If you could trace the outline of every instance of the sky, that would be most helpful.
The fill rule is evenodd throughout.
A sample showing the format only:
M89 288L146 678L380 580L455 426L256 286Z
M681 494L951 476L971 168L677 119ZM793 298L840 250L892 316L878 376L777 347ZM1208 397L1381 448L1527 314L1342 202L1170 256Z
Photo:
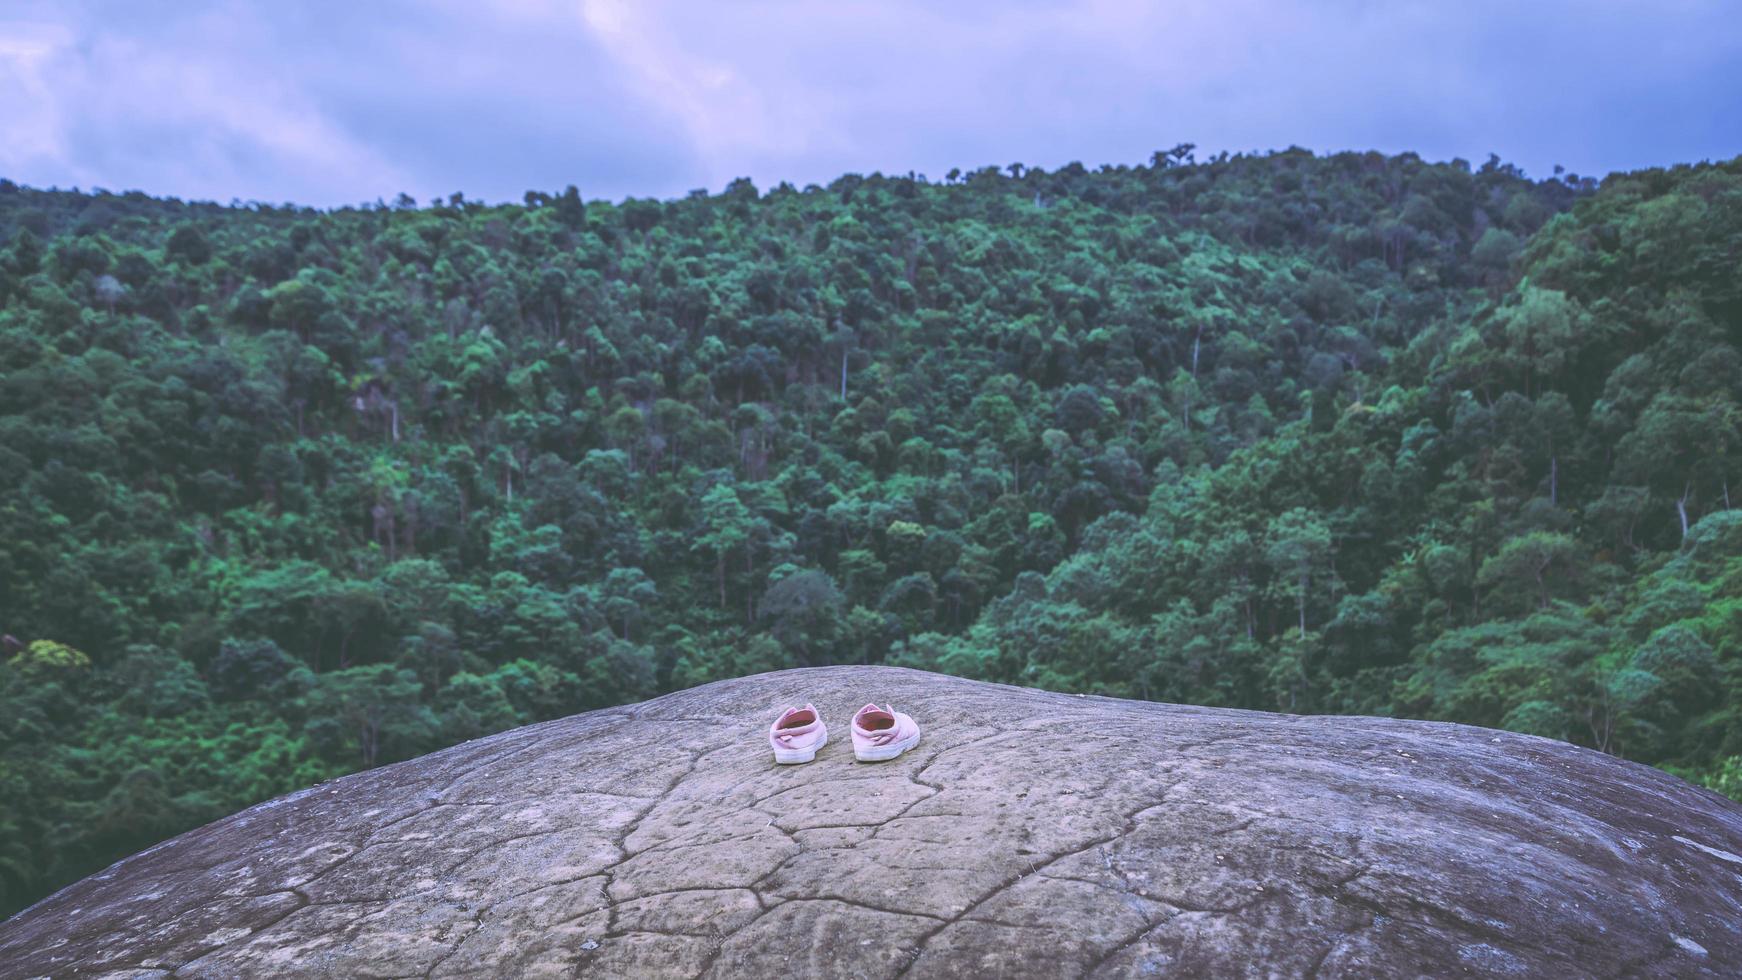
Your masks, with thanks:
M1431 160L1503 158L1540 177L1557 165L1585 175L1742 154L1742 13L1735 0L1118 0L817 0L666 2L651 0L0 0L0 175L22 184L329 206L456 193L493 202L576 184L586 198L671 197L748 176L758 185L826 183L842 173L945 173L954 166L1138 163L1181 142L1197 143L1200 154L1278 149L1414 151Z

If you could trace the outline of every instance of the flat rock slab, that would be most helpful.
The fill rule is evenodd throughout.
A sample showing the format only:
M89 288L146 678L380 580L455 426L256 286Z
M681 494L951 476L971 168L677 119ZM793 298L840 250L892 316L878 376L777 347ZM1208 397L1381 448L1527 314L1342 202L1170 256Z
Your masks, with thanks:
M508 732L268 802L127 859L0 924L0 976L238 977L651 976L1495 976L1742 976L1742 807L1653 769L1548 740L1453 725L1370 718L1286 716L1051 694L892 668L845 667L783 672L717 683L644 703ZM852 710L871 699L911 713L925 729L921 745L892 763L855 764L846 735ZM763 733L782 706L811 701L822 711L834 739L811 765L775 767Z

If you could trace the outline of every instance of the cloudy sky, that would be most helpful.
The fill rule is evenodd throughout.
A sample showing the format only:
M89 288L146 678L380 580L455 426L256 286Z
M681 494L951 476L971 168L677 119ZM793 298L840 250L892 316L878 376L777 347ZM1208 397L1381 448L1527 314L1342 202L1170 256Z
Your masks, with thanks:
M1742 154L1742 32L1736 0L995 0L707 0L681 3L656 0L0 0L0 175L35 186L131 189L224 202L234 198L329 205L460 192L494 201L575 183L587 197L672 196L749 175L757 184L825 182L842 172L943 173L953 166L1133 162L1185 140L1213 152L1280 148L1414 150L1429 158L1483 160L1492 151L1540 176L1557 164L1582 174Z

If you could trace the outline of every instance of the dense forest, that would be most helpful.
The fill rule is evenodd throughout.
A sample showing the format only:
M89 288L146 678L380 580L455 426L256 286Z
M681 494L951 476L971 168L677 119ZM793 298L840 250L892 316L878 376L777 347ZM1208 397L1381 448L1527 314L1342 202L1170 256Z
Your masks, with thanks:
M1742 798L1742 510L1742 273L1742 161L1590 178L1530 179L1508 164L1297 151L1199 160L1183 145L1140 166L987 169L759 190L748 181L678 200L588 201L573 188L501 206L448 197L334 211L0 185L0 915L162 838L288 790L510 727L749 672L826 663L892 663L1053 689L1253 708L1445 719L1551 736L1661 766Z

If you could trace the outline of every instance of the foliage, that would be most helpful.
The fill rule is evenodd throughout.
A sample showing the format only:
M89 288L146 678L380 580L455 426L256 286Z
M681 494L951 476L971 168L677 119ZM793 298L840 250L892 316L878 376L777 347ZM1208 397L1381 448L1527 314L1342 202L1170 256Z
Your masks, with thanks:
M1729 500L1742 468L1742 161L1578 180L1530 181L1510 166L1297 151L1189 162L1189 147L1139 166L982 169L948 179L847 175L827 185L616 203L532 192L520 206L465 201L325 211L0 187L0 631L13 637L0 668L0 912L10 911L137 848L268 796L489 732L751 671L809 664L894 662L1071 691L1308 712L1380 713L1502 725L1673 767L1731 793L1742 744L1742 517Z

